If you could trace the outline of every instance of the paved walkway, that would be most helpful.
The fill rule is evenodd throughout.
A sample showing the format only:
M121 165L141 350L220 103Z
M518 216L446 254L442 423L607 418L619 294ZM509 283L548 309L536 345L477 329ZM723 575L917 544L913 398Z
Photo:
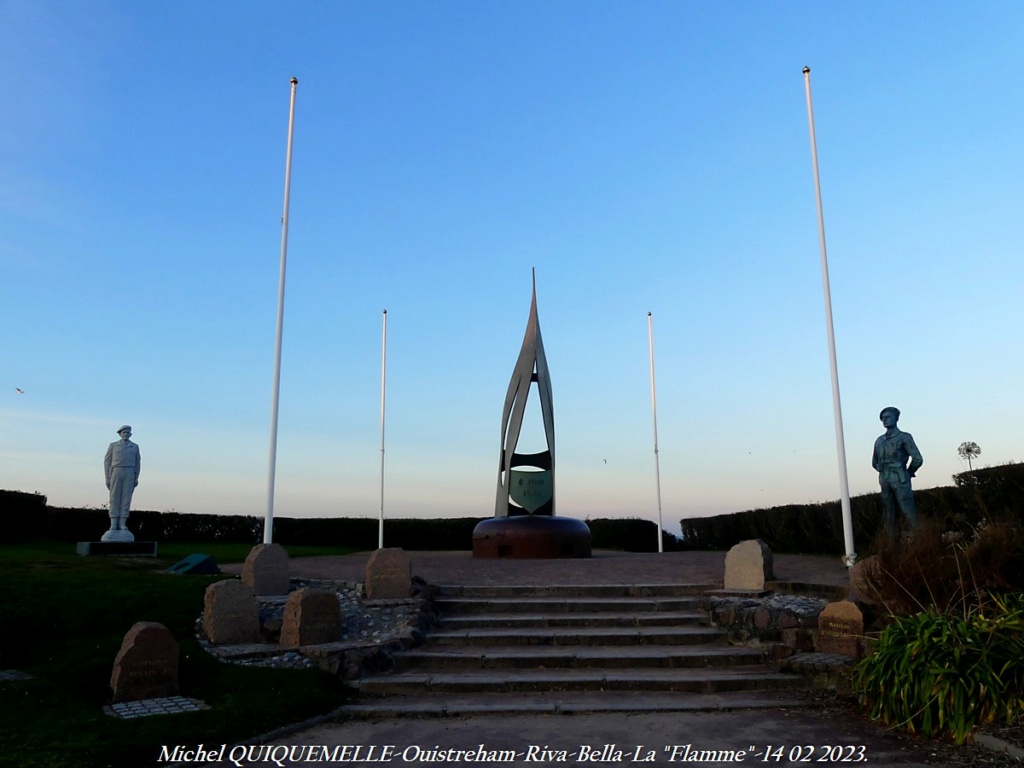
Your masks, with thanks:
M474 559L469 551L449 552L411 552L412 572L429 583L440 585L483 585L680 584L721 584L724 573L725 552L632 553L613 551L596 551L592 558L542 560ZM794 555L774 555L774 571L778 581L841 586L849 584L849 572L837 557ZM304 557L291 560L293 578L333 579L360 582L365 580L365 567L370 553L362 552L344 556ZM227 573L240 573L241 564L223 566Z
M391 755L386 764L424 766L445 762L485 765L559 766L588 763L625 766L638 764L724 766L740 764L855 763L873 766L1018 765L977 747L954 747L893 734L878 725L827 704L779 709L739 709L711 701L691 711L635 714L628 711L628 696L621 696L622 713L447 717L355 718L343 708L327 716L267 735L247 756L235 752L236 761L219 763L247 768L312 765L338 747L361 748L359 753L348 753L351 765L376 765L382 755ZM557 560L474 560L469 552L411 552L413 574L437 585L494 585L722 583L725 553L699 552L640 554L600 551L589 559ZM848 572L837 557L775 555L774 562L777 580L839 586L849 585ZM293 559L293 577L364 581L368 552L344 556ZM502 750L515 754L512 761L499 760ZM239 565L224 567L227 572L240 572ZM616 697L614 693L594 692L596 696Z

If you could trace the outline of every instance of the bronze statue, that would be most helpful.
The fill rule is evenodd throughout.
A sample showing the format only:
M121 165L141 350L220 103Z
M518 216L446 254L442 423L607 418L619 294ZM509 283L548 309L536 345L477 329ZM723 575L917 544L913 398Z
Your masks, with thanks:
M871 465L878 472L882 499L884 527L890 538L896 539L899 534L899 522L897 516L897 508L901 511L909 529L915 528L919 522L910 481L923 463L923 458L911 435L898 429L897 424L900 414L898 409L890 406L883 409L878 416L887 431L875 441Z

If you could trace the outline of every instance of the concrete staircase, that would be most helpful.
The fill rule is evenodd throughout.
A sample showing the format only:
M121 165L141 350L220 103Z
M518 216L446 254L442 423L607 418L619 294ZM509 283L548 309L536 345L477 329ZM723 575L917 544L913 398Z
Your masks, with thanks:
M786 693L804 685L802 676L782 673L769 662L765 649L728 646L724 633L707 626L707 615L697 606L705 585L496 587L442 587L437 604L442 619L420 647L396 654L396 670L357 681L362 698L345 709L352 714L441 714L711 710L802 705L804 701Z

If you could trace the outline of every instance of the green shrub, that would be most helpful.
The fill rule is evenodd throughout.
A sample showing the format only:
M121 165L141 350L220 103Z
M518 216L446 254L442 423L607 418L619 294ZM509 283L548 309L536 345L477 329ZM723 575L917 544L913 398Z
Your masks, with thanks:
M959 616L930 609L911 617L898 617L883 631L873 654L858 663L853 674L853 687L872 718L928 737L951 736L958 744L967 741L979 725L994 722L1011 724L1024 713L1024 644L1024 594L1009 596L989 595L988 607L976 609Z

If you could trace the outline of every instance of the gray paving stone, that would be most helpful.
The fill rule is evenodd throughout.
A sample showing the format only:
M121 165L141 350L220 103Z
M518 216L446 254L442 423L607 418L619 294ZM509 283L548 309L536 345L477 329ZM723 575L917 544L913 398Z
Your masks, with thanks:
M102 707L105 714L123 719L132 719L142 717L190 712L209 709L209 705L199 700L180 696L173 696L118 703Z

